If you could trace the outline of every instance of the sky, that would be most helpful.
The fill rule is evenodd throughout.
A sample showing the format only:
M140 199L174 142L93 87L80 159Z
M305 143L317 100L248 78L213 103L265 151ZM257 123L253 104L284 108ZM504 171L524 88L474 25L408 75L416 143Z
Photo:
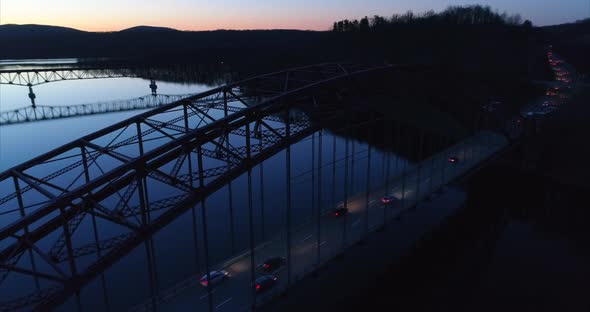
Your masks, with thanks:
M272 0L0 0L0 24L38 24L63 26L90 31L115 31L139 25L162 26L185 30L242 29L269 29L273 28L292 29L327 30L335 20L359 18L376 14L386 16L411 10L417 13L431 9L439 11L450 5L485 4L501 12L519 13L526 19L532 20L535 25L548 25L569 22L589 17L590 13L590 0L482 0L475 2L455 0L290 0L286 1Z

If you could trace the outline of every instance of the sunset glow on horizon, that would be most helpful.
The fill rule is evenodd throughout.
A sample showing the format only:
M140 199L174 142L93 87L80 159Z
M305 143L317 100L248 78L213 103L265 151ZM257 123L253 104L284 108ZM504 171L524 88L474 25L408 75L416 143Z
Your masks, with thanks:
M303 0L297 1L255 0L231 0L221 1L181 0L158 1L152 0L109 0L97 1L53 0L0 0L0 24L38 24L70 27L88 31L115 31L139 25L168 27L184 30L244 29L283 29L328 30L334 21L344 19L353 19L376 14L386 16L411 10L418 14L431 9L439 12L450 5L482 4L489 5L500 12L519 13L526 19L531 19L535 25L556 24L570 22L588 17L588 0L553 1L523 0L517 2L510 0L495 0L468 2L453 0L442 1L438 0L367 0L363 1L341 0L325 0L321 1Z

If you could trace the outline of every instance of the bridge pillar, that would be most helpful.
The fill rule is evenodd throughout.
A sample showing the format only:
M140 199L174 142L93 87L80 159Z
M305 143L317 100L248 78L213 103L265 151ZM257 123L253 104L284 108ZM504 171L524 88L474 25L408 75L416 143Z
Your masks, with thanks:
M153 96L157 95L157 85L155 80L154 79L150 79L150 84L149 86L151 90L151 92Z
M33 93L32 85L28 83L29 91L28 97L30 98L32 105L33 108L37 107L35 102L36 96L34 92Z

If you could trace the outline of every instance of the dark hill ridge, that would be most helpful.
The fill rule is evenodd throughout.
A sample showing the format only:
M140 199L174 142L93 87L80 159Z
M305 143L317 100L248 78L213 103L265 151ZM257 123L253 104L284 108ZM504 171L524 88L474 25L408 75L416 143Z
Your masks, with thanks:
M265 59L271 53L277 55L291 54L304 49L311 49L322 41L330 33L293 30L226 30L204 31L183 31L162 27L138 26L115 32L88 32L62 27L38 25L0 25L0 41L2 45L0 52L0 59L53 58L94 58L99 57L160 60L175 58L181 60L185 58L198 59L203 62L216 62L239 56L242 60L253 58Z
M181 31L158 27L140 26L118 32L85 32L47 26L51 31L30 31L17 36L18 28L30 26L6 25L0 27L0 59L53 58L110 58L116 61L148 63L152 65L176 63L224 64L255 69L259 72L306 64L329 62L421 64L443 65L454 71L464 70L483 77L498 76L510 76L516 79L526 79L529 69L536 67L529 63L538 60L538 53L545 62L543 49L535 44L535 32L519 26L495 25L450 25L446 26L412 25L401 25L390 30L367 33L348 33L324 31L278 30L241 30Z
M58 26L54 26L31 24L20 25L14 24L5 24L0 26L0 38L4 37L27 36L37 36L52 35L75 34L82 34L87 32L71 28Z
M118 32L125 33L130 33L149 32L180 32L179 30L167 27L159 27L151 26L139 25L141 26L137 26L129 28L120 31Z

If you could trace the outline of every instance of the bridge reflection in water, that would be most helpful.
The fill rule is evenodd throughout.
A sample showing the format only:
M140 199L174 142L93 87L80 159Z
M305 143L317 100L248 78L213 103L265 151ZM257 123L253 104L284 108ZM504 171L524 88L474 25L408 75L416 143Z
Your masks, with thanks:
M209 91L156 109L99 131L0 174L0 211L4 225L0 231L0 280L5 310L61 308L65 309L116 310L126 309L148 297L148 301L134 308L141 310L173 310L184 304L201 311L252 309L280 293L298 279L458 176L466 172L501 149L506 143L504 137L488 132L479 132L456 144L452 138L421 133L410 143L400 127L384 122L382 117L369 113L366 118L351 118L351 112L343 108L343 98L354 98L358 80L397 68L324 64L264 75ZM265 294L257 294L253 282L260 272L259 264L268 256L283 256L288 260L284 270L277 271L278 285ZM197 288L199 276L216 269L226 269L233 276L219 287ZM351 139L351 132L361 133L368 130L367 139L385 133L383 141L375 147ZM394 149L418 156L414 163L393 154ZM323 130L320 122L346 121L339 127ZM340 218L332 214L338 206L350 211ZM391 203L383 204L380 198L386 194L394 196ZM459 162L450 164L448 156L454 156Z
M177 95L156 94L158 95L147 95L131 99L75 105L58 105L54 106L38 105L24 107L8 111L0 112L0 126L7 125L25 123L38 121L59 119L101 114L112 113L127 111L149 109L166 105L189 97L195 94Z

